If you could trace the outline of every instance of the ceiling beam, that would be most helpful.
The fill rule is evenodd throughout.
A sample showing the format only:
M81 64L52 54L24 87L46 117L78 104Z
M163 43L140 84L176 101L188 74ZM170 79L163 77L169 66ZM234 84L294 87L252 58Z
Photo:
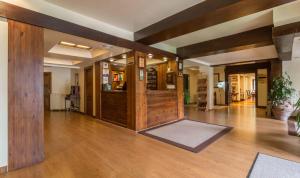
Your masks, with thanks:
M121 38L108 34L79 25L50 16L30 10L17 6L4 2L0 1L0 17L6 18L12 20L37 26L48 29L69 34L72 35L88 39L116 46L148 53L159 54L171 58L175 58L177 54L175 54L155 48L136 42Z
M195 44L187 46L182 47L177 49L177 55L184 59L194 58L218 54L242 50L253 48L261 47L271 45L273 44L272 33L272 26L267 26L260 28L256 29L229 36L216 39Z
M300 22L295 22L297 23L293 23L281 26L275 27L273 29L273 40L277 50L279 57L280 60L285 61L292 60L292 55L294 39L295 37L299 37L300 35Z
M183 11L160 21L156 23L138 31L134 35L136 41L149 45L157 43L180 36L203 29L208 27L226 22L232 20L245 16L249 15L281 5L287 3L291 2L296 0L225 0L207 0Z

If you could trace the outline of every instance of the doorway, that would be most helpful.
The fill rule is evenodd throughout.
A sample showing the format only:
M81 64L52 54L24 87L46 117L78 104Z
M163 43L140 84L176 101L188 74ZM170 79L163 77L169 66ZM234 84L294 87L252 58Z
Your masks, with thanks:
M256 106L256 74L254 73L247 73L243 74L233 74L229 75L228 81L229 87L229 95L228 97L229 105L239 105Z
M85 75L85 113L90 116L93 116L93 66L85 68L84 77Z
M50 111L51 109L51 100L50 102L52 87L52 77L51 72L44 72L44 110L46 111Z

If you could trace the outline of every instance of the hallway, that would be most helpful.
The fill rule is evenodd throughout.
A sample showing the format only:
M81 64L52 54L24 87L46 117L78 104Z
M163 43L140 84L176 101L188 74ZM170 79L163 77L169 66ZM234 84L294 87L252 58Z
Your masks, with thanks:
M280 121L268 119L264 118L264 111L259 109L256 112L254 107L240 106L230 106L229 108L221 109L209 112L200 112L193 108L186 108L186 114L189 118L211 123L233 126L233 130L212 144L202 151L196 154L178 148L138 134L130 130L103 122L95 120L87 116L75 113L69 113L57 112L47 113L45 119L45 144L46 158L44 162L35 166L11 172L0 178L46 178L50 177L57 178L68 178L74 177L78 178L121 177L132 177L137 178L152 177L186 177L235 178L246 177L257 152L265 153L297 161L300 161L299 138L288 136L287 131L286 124Z

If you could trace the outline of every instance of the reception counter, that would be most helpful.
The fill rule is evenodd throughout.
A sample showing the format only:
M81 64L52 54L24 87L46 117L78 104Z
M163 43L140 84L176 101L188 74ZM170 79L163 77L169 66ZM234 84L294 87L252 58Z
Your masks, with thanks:
M125 91L121 91L117 90L115 91L102 91L101 94L101 109L102 113L101 116L103 120L117 124L123 126L127 127L127 92Z
M175 90L148 90L147 93L147 123L148 127L151 127L166 123L178 119L178 104L177 91Z

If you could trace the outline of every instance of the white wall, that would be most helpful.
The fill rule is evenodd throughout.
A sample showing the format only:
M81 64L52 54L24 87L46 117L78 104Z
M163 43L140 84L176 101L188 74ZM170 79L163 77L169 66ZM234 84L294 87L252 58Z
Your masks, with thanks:
M69 68L49 67L45 67L44 70L44 72L51 72L52 80L52 91L50 101L51 104L50 107L51 110L61 110L65 109L65 96L68 94L70 94L71 80L71 69Z
M258 77L257 86L257 92L256 90L258 99L257 103L259 107L260 106L266 107L267 106L268 94L268 82L267 78L263 79L260 79L259 76L268 76L267 73L267 69L258 69L257 72Z
M300 69L299 71L300 67L300 60L294 60L290 61L283 61L283 73L285 73L285 72L290 76L293 83L293 87L299 92L300 92Z
M0 18L0 40L1 38L0 45L0 167L2 167L7 166L8 162L8 27L7 22Z
M0 0L2 1L22 7L35 11L51 16L67 21L86 27L100 31L109 34L123 38L131 40L133 40L133 32L128 31L111 25L95 19L91 18L58 6L50 3L44 0Z
M221 88L214 88L214 90L216 93L216 104L221 105L225 105L225 89ZM225 80L225 67L223 66L219 66L221 67L216 67L212 70L214 70L214 73L218 73L219 75L219 80L224 82Z

